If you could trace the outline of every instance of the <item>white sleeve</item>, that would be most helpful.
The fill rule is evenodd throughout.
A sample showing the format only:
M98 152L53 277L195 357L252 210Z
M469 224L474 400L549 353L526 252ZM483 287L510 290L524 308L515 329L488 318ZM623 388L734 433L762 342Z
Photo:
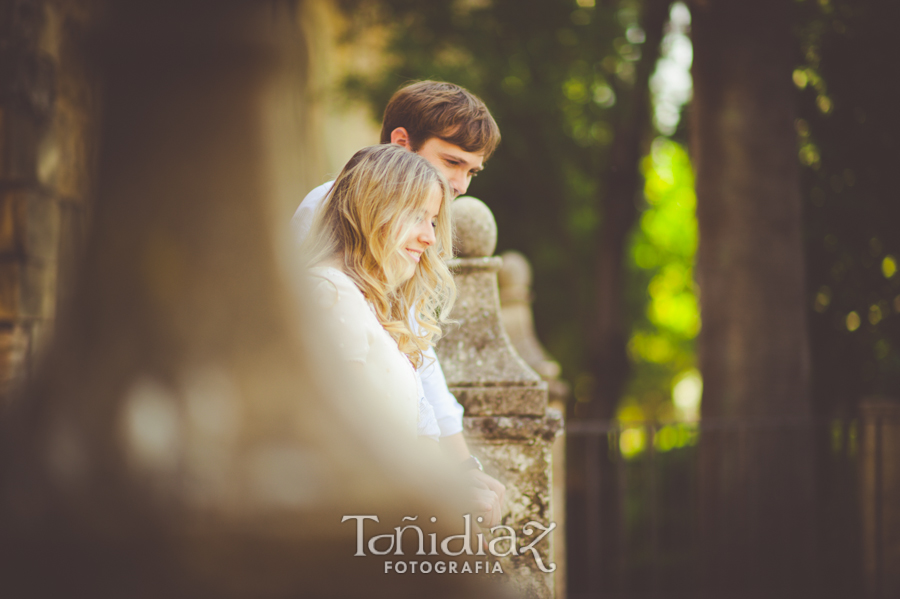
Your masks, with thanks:
M436 419L434 410L432 406L425 398L423 384L417 371L416 377L418 396L418 410L417 435L427 437L437 441L441 435L441 430Z
M326 319L342 359L366 364L371 344L366 319L361 317L367 313L368 309L361 294L355 293L357 289L348 287L353 282L338 279L310 276L313 286L312 295L321 315Z
M298 244L303 242L310 230L316 211L332 188L334 182L330 181L313 189L303 200L300 204L291 220L291 228L294 234L295 239Z
M419 370L426 399L432 408L440 430L440 435L443 437L462 432L463 428L462 420L464 409L449 390L447 386L446 380L433 348L429 348L424 354L423 365Z

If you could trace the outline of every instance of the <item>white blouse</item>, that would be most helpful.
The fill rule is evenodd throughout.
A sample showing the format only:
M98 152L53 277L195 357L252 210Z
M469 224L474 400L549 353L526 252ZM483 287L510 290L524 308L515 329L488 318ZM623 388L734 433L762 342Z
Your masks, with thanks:
M344 272L330 266L318 266L309 269L315 301L318 307L326 315L342 359L350 363L346 366L362 378L362 382L389 417L396 420L406 431L438 440L440 432L432 407L425 399L420 377L407 356L400 351L396 342L378 321L373 305L367 301L359 288Z

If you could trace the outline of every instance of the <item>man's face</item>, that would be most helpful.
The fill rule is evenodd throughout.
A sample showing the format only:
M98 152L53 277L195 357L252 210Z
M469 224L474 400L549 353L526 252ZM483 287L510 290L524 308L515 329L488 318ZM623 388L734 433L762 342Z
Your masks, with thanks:
M451 186L454 197L464 194L474 176L483 169L484 154L468 152L458 146L436 137L432 137L423 143L416 153L430 162L446 177Z

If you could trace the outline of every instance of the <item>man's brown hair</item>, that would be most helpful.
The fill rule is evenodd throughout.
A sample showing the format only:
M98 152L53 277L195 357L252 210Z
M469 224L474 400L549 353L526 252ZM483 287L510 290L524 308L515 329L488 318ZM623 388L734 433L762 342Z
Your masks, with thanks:
M500 141L499 128L485 105L481 100L460 86L449 83L426 80L412 83L401 88L392 96L385 109L381 134L381 143L391 143L391 132L400 127L406 128L412 149L416 152L427 139L435 137L458 146L468 152L483 153L485 160L493 153Z

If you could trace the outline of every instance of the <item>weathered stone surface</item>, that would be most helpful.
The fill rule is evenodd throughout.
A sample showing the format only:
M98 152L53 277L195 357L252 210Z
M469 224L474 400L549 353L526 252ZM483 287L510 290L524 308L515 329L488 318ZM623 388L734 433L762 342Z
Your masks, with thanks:
M522 549L541 534L541 527L550 527L552 519L552 443L562 428L562 415L558 410L548 409L547 383L520 358L510 341L501 319L497 275L502 260L491 256L496 242L496 225L489 209L475 198L462 198L453 203L453 217L460 258L450 262L460 295L451 315L460 324L448 330L436 348L450 388L466 409L465 430L470 449L484 462L487 471L507 486L507 497L503 524L516 532L519 553L500 560L519 597L549 598L554 596L554 575L544 570L552 568L554 535L550 533L535 545L537 557Z
M39 139L40 129L34 118L23 108L12 105L0 105L0 180L7 182L31 182L36 178L37 150Z
M501 306L514 302L531 303L532 268L524 255L514 250L510 250L501 254L503 263L498 275L498 280L500 291Z
M534 444L537 440L552 441L562 431L563 419L561 412L553 408L547 408L543 416L527 418L503 416L479 417L467 417L465 423L465 431L467 437L483 440L493 440L502 439L527 441Z
M27 325L7 323L0 323L0 395L6 396L20 372L21 373L30 354L31 340L31 335Z
M42 3L34 1L5 2L0 19L0 179L7 183L13 180L22 181L32 181L35 175L36 151L43 125L52 111L55 98L55 65L39 48L39 42L44 30L44 17Z
M14 261L0 263L0 321L13 322L51 318L55 311L55 282L56 270L55 266L41 266L34 264L24 264Z
M532 528L532 535L523 534L529 522L536 522L545 527L553 522L552 499L552 470L548 466L551 460L551 444L562 429L562 413L550 407L542 417L503 416L466 418L465 431L473 450L486 465L486 470L507 485L506 513L502 522L516 531L520 549L542 534L539 528ZM504 572L510 574L520 597L553 597L553 574L541 571L533 554L526 550L519 555L509 556L501 560ZM562 535L555 529L535 545L542 564L549 568Z
M505 506L507 510L502 522L516 532L519 549L533 541L537 535L524 535L528 523L534 521L549 527L551 518L550 500L551 474L547 466L550 459L550 448L547 443L534 440L518 440L502 438L476 441L474 451L485 464L488 471L492 471L506 485L507 491ZM500 559L504 572L510 575L519 597L553 597L552 574L541 572L532 553L520 551L520 555L510 556ZM553 531L535 545L544 567L551 567Z
M533 386L467 386L451 386L451 390L470 415L487 416L509 414L537 416L543 414L546 407L548 390L545 381Z
M464 258L492 256L496 247L497 237L497 227L492 212L484 203L473 197L463 196L453 202L452 209L454 228L454 244L457 256Z
M42 25L35 53L52 65L53 101L48 108L45 127L37 149L37 177L40 184L62 197L83 199L88 180L92 173L89 147L95 137L96 111L96 87L84 56L85 37L90 29L90 0L45 0L40 7Z
M61 98L57 105L47 133L38 149L37 177L41 185L54 191L60 197L69 200L85 201L90 189L90 176L92 172L92 160L90 144L92 136L92 122L84 110L73 104L66 98Z
M84 233L85 207L90 197L98 118L97 81L86 55L85 37L96 23L100 4L91 0L17 0L0 6L0 189L0 318L10 330L26 336L29 356L39 349L38 339L49 337L60 291L58 283L70 284L75 266L76 249ZM0 352L0 380L12 380L16 375L11 370L25 363L11 347L22 345L8 342ZM77 204L76 215L63 221L61 206Z
M502 254L503 264L498 274L501 314L504 326L516 351L547 383L551 408L547 412L559 415L559 428L562 429L562 417L569 394L569 385L559 378L561 371L559 364L551 358L538 339L535 331L532 308L532 269L525 256L516 251L508 251ZM565 434L560 434L552 444L551 456L552 462L552 519L557 523L554 551L557 567L554 577L555 589L558 597L565 597L566 587L565 530L566 513L565 450Z
M561 371L559 364L551 359L538 340L535 332L531 307L531 283L532 279L531 268L524 256L518 252L508 251L501 256L503 263L498 276L502 318L504 326L510 337L512 344L526 363L545 379L550 380L558 378Z
M98 98L95 69L84 58L85 37L90 28L92 9L97 7L89 0L70 0L66 1L50 1L45 4L45 26L40 50L56 63L56 99L48 130L39 149L38 177L42 185L53 189L60 199L86 201L91 191L91 179L94 169L96 146L96 124L98 120Z
M59 229L59 214L56 203L41 194L25 189L15 189L0 193L0 258L17 258L23 261L42 263L53 262L56 258Z
M450 328L436 347L449 386L462 394L461 401L471 415L511 414L516 413L543 414L547 399L535 399L535 394L546 393L546 388L540 377L517 355L502 325L500 317L496 273L501 263L500 258L484 258L455 259L451 264L459 292L458 299L451 316L460 324ZM492 404L485 402L486 394L480 389L503 386L507 392L493 395ZM471 406L464 402L470 398L474 399ZM471 393L462 389L474 388ZM521 388L517 393L512 387Z

